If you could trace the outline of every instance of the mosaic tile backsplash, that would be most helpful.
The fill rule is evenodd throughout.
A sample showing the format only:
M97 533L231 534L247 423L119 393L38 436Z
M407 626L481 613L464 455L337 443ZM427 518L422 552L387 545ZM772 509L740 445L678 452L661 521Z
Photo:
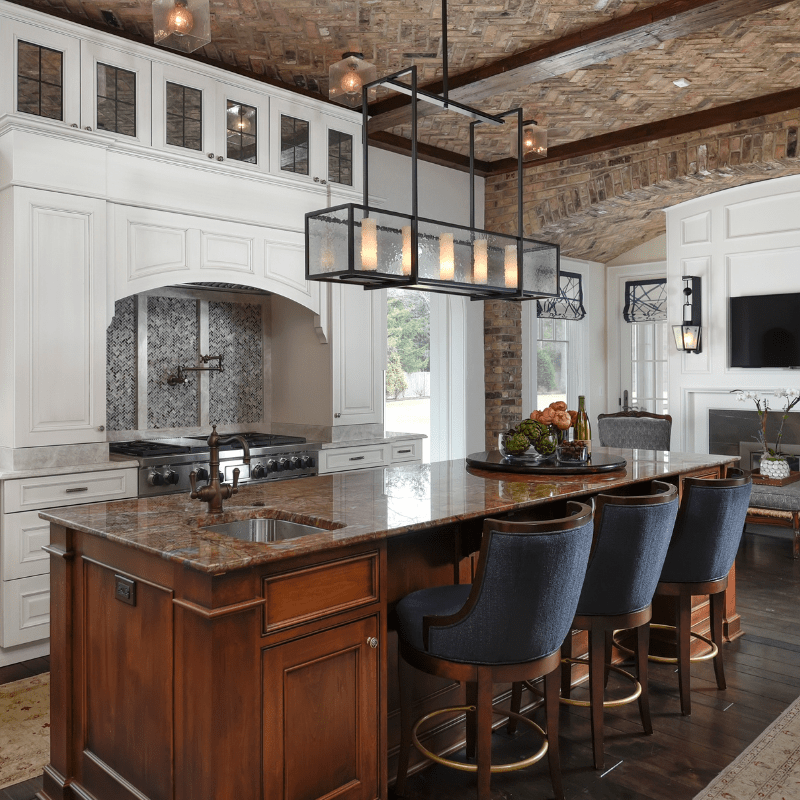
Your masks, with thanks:
M169 386L166 382L167 375L176 371L178 365L193 365L197 362L198 339L197 301L187 299L150 296L148 300L147 347L148 360L147 381L148 411L148 429L198 426L200 422L196 379L193 374L185 385Z
M263 347L261 307L257 305L209 302L209 350L213 355L223 354L224 369L222 373L213 372L209 373L209 422L219 424L257 423L263 420Z
M264 417L264 376L262 306L254 304L208 302L209 328L208 354L223 355L224 373L209 372L209 419L217 424L261 423ZM197 373L190 373L187 385L167 386L166 377L180 365L197 365L200 302L192 299L149 296L147 300L147 429L198 427L200 423ZM117 302L107 341L107 427L109 431L137 430L137 375L138 327L136 297L129 297Z

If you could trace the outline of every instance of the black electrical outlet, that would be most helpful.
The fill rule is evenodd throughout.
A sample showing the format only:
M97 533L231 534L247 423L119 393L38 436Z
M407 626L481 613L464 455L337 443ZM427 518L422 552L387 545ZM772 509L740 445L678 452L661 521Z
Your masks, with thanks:
M115 597L122 602L134 606L136 605L136 582L129 578L115 574Z

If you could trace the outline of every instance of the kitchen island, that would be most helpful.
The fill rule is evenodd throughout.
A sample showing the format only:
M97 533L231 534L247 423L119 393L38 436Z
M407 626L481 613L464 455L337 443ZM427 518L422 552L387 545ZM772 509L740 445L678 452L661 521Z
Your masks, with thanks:
M470 581L484 518L563 514L566 499L586 499L601 492L636 492L658 477L680 484L683 476L719 476L731 457L642 451L602 450L628 459L627 468L610 474L550 477L477 472L459 461L407 465L248 486L226 502L224 512L211 516L186 494L49 510L41 515L51 522L52 633L51 762L45 771L42 799L95 797L99 800L206 800L210 798L293 800L333 796L350 800L386 798L397 743L396 642L390 617L394 604L407 593L427 586ZM320 531L270 544L240 540L205 529L209 526L254 518L281 519L318 527ZM460 687L420 674L415 713L458 703ZM427 745L443 752L458 745L461 727L446 724L422 733ZM726 619L728 636L737 635L738 621L731 591ZM706 610L699 603L693 621L702 627ZM496 687L499 703L507 700L507 687Z

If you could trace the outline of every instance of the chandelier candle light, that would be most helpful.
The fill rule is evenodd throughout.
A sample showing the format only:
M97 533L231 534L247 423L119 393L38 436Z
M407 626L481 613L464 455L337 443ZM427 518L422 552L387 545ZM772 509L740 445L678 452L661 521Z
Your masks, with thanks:
M305 214L306 279L355 284L368 289L395 287L462 295L474 299L500 299L523 300L559 296L560 251L557 245L524 237L523 225L523 160L541 151L541 139L524 138L526 126L521 108L490 114L450 99L447 92L447 8L442 0L443 94L439 95L417 88L417 67L412 66L379 79L361 82L363 169L363 204L349 203ZM470 118L470 225L464 226L418 216L418 156L417 152L418 102L425 102ZM379 85L411 97L411 214L369 207L368 99ZM517 119L513 127L517 160L517 195L518 227L516 235L486 231L475 227L475 128L476 124L504 125L509 117ZM357 84L351 72L330 72L330 97L349 106L344 96L353 97ZM339 66L358 55L349 52ZM366 63L355 58L359 70Z

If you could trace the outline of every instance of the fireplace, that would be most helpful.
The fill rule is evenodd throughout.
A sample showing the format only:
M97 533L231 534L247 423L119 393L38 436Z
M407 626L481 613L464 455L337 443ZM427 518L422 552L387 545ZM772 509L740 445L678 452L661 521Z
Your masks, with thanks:
M760 421L756 410L722 409L708 409L709 453L715 454L740 456L742 468L757 469L762 448L757 436L760 426ZM784 424L781 451L795 457L789 459L791 468L797 470L800 459L800 413L790 412ZM783 414L781 411L772 411L768 413L767 430L767 438L769 446L774 446Z

